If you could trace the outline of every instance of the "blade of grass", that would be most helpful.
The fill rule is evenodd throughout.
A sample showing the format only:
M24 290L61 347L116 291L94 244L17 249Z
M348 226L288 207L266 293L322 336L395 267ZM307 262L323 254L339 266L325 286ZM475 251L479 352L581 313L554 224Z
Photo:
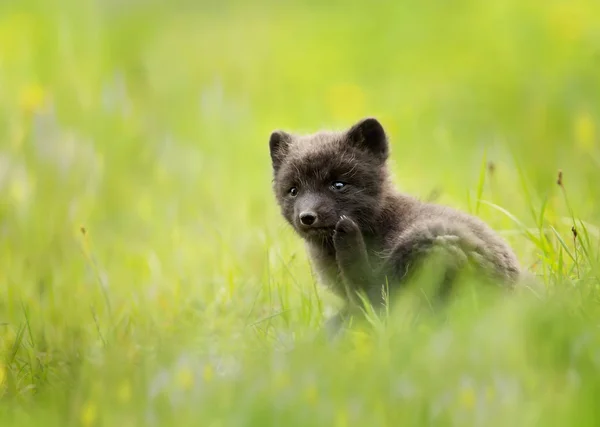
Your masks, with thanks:
M479 176L477 190L477 194L475 210L475 214L478 215L479 213L481 201L484 189L486 175L487 169L487 149L484 150Z

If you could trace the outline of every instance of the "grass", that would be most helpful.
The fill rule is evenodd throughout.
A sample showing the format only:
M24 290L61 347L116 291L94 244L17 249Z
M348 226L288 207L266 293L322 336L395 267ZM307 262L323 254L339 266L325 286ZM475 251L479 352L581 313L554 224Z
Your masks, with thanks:
M24 0L0 4L0 422L2 426L273 425L299 426L476 425L597 425L599 391L600 151L599 6L594 0L414 2L184 2L50 1ZM467 286L440 317L428 310L426 296L417 289L405 295L387 317L360 324L335 344L325 344L318 335L324 319L335 311L339 302L314 281L302 244L281 218L272 195L268 135L275 127L296 131L346 127L364 116L377 116L391 135L394 180L402 190L477 214L505 236L537 283L506 298Z

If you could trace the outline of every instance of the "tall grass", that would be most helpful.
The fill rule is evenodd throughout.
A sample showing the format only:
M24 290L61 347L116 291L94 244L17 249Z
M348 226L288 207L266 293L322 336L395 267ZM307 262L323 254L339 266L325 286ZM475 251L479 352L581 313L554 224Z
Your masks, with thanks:
M274 425L299 426L486 425L597 425L600 361L599 307L600 231L600 78L600 4L593 0L414 2L207 2L22 0L0 4L0 422L1 426ZM364 116L378 116L391 136L394 180L402 190L477 214L505 236L532 277L531 284L508 296L484 292L473 283L440 314L430 311L424 292L409 290L388 316L357 324L336 343L327 343L319 336L324 319L335 311L339 301L315 283L301 242L282 220L272 195L267 136L276 127L298 132L346 127Z

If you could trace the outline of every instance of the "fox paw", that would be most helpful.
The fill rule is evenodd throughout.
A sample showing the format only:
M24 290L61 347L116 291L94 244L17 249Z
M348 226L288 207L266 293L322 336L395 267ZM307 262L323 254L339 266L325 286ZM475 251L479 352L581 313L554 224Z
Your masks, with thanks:
M341 216L339 220L336 225L333 238L334 238L334 243L337 248L352 246L360 243L361 234L360 230L357 224L351 219L345 216Z
M359 233L360 231L358 226L353 220L348 217L343 215L340 218L336 225L335 230L335 234L346 234Z

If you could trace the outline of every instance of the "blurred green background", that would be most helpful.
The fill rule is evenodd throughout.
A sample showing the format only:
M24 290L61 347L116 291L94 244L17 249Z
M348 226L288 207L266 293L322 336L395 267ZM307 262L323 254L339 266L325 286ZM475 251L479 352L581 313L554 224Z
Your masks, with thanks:
M600 222L600 4L595 0L534 0L358 2L93 0L22 0L0 2L0 421L2 426L164 426L291 426L486 425L598 425L597 395L600 390L599 284ZM401 302L399 313L382 326L356 328L333 346L314 339L325 317L333 313L339 302L315 283L301 243L281 218L272 193L268 135L276 127L295 132L345 128L367 115L379 118L391 137L394 180L401 190L479 215L507 238L540 286L508 299L476 295L454 302L444 323L422 309L416 295Z

